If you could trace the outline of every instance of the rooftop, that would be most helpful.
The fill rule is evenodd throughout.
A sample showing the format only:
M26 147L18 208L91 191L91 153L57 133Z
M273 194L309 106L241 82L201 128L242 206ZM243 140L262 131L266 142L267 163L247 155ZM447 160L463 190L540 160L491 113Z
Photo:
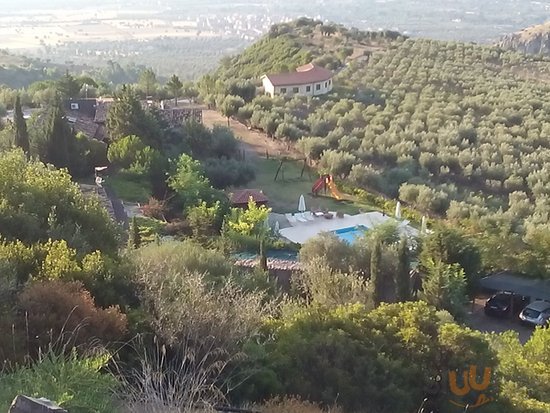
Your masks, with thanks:
M502 271L502 272L487 276L481 279L480 282L481 287L486 289L498 291L509 291L536 299L550 300L550 280L534 279L527 278L522 276L516 275L508 271Z
M322 67L309 63L309 64L299 67L293 72L274 74L265 75L274 86L287 86L309 84L327 81L333 77L332 71Z
M268 203L268 198L264 195L262 191L257 189L244 189L242 190L238 190L232 193L230 197L231 203L235 205L247 205L251 197L255 203Z

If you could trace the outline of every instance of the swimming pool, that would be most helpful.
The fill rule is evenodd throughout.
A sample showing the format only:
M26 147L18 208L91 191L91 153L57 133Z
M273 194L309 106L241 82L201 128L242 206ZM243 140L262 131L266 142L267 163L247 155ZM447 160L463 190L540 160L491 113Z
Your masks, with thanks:
M332 232L342 240L350 244L352 244L360 238L364 236L368 230L368 228L362 225L360 225L353 227L349 227L333 231Z

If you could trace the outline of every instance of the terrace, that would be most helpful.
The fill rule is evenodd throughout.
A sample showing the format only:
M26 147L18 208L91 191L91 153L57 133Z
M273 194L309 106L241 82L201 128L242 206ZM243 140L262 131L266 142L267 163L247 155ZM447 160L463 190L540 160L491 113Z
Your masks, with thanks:
M331 213L333 219L328 219L323 215L318 216L310 212L306 213L286 216L292 226L279 230L280 235L294 243L303 244L312 238L324 232L333 232L340 238L349 242L353 242L364 233L371 229L389 221L396 221L395 218L389 216L382 212L370 212L353 215ZM419 231L410 225L408 220L397 221L399 233L413 238L419 236Z

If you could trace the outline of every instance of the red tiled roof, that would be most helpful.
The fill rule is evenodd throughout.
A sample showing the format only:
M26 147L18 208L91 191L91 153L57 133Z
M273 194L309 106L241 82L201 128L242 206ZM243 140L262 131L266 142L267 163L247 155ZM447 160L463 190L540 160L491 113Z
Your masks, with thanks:
M74 128L76 132L80 132L82 133L89 138L95 138L97 133L98 125L91 120L79 119L75 122Z
M309 84L327 81L333 77L333 73L327 69L311 63L297 68L295 72L275 74L270 74L266 76L274 86L287 86Z
M252 196L253 201L257 203L264 203L268 202L268 198L259 190L253 189L246 189L242 190L238 190L231 194L231 203L236 205L247 204Z
M66 110L65 114L70 126L74 129L75 132L80 132L87 136L90 139L95 137L98 128L98 124L96 124L92 118L78 111Z

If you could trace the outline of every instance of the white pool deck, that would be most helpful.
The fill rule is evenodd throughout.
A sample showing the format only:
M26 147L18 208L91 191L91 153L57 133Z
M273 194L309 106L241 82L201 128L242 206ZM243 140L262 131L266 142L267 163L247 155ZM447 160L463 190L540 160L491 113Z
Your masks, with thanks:
M302 244L323 232L329 232L345 228L360 226L360 225L370 229L388 221L396 221L396 219L380 212L371 212L354 215L345 215L341 218L336 217L336 213L332 212L333 218L329 220L322 216L316 218L310 212L306 212L303 216L297 214L289 219L291 227L281 229L279 233L290 241L295 243ZM399 232L410 237L417 237L420 233L417 229L409 225L409 221L397 220Z

